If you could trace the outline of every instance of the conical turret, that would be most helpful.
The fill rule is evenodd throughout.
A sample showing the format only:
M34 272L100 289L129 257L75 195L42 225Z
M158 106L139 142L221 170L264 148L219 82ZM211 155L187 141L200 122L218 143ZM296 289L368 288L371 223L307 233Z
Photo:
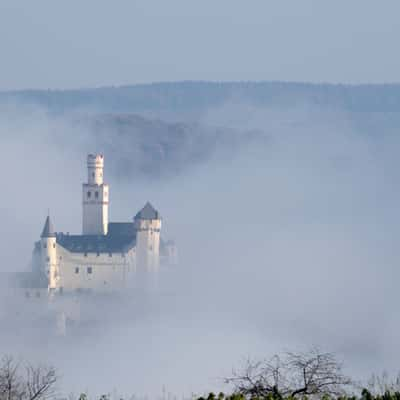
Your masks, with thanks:
M41 236L41 245L42 265L42 269L45 273L48 279L48 286L49 290L53 290L57 288L58 277L57 254L57 240L55 232L49 216L47 216L43 229Z
M41 236L41 238L45 238L54 237L56 236L54 230L53 225L50 219L50 216L47 216L44 226Z

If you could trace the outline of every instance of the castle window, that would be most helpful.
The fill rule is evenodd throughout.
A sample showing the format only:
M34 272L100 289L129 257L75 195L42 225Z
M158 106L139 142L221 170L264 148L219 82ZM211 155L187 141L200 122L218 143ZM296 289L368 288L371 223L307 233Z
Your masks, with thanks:
M78 274L79 272L79 267L76 267L75 269L75 273Z
M92 172L92 176L94 179L95 175L95 174L96 173Z
M100 252L97 252L97 257L99 257L100 256Z
M50 262L50 257L47 256L46 259L47 262Z
M87 272L88 274L92 274L93 270L92 272L92 267L87 267Z
M87 193L87 198L90 198L91 197L91 193L89 190Z
M47 244L45 242L43 245L44 250L45 249L47 248Z
M112 253L110 251L109 256L110 257L112 257Z
M85 251L84 256L85 257L87 257L87 253Z
M97 200L99 196L99 192L97 190L95 193L95 197Z
M149 246L149 250L152 251L153 249L153 247L151 246Z
M53 248L57 247L56 246L55 242L54 244L53 242Z

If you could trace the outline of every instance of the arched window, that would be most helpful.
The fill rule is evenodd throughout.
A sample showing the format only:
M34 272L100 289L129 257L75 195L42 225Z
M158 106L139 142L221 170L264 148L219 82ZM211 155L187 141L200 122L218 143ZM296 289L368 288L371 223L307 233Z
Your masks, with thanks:
M90 198L91 197L91 193L89 190L87 193L87 198Z

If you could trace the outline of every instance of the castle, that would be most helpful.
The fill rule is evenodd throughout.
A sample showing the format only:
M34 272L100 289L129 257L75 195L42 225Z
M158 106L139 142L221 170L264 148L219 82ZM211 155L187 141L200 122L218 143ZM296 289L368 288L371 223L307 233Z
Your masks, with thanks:
M48 214L39 240L34 245L32 268L29 285L25 285L26 296L40 296L40 289L44 289L52 295L75 292L116 292L146 283L156 284L160 265L176 262L176 248L172 241L165 242L160 238L162 222L160 214L149 202L137 213L131 222L108 222L110 194L109 187L103 180L104 156L100 154L88 154L87 159L88 181L82 185L82 234L78 235L56 232Z

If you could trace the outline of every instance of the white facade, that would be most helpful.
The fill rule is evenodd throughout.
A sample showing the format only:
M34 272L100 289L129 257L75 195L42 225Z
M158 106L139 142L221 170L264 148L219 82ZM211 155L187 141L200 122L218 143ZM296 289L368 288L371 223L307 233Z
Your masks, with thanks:
M87 159L88 180L83 186L83 230L82 235L72 235L60 233L55 233L49 217L47 217L40 241L36 246L34 257L35 262L41 264L34 268L46 280L48 291L55 293L79 291L113 292L140 286L138 282L138 275L145 277L145 281L156 282L160 264L161 228L161 217L151 204L147 203L136 215L133 221L122 223L108 223L108 212L109 190L103 179L104 156L90 154ZM163 255L163 259L168 258L169 248Z
M57 257L57 252L56 237L42 237L41 242L42 252L41 250L42 258L43 271L48 278L48 288L52 290L58 288L59 278L59 267Z
M141 268L143 266L146 272L153 273L157 273L159 268L160 254L159 255L160 244L161 219L142 219L138 218L135 221L137 232L136 238L137 256L138 264Z
M104 184L103 176L104 164L104 159L103 155L97 155L89 154L87 158L88 182L83 184L82 189L82 202L83 206L82 225L82 233L92 235L103 235L107 234L108 224L109 190L108 184Z
M62 291L90 290L98 292L113 292L125 289L132 285L134 278L136 265L134 248L126 253L100 253L98 256L97 253L74 253L70 252L58 244L56 247L59 255L59 268L60 274L58 284L58 289L62 288Z

